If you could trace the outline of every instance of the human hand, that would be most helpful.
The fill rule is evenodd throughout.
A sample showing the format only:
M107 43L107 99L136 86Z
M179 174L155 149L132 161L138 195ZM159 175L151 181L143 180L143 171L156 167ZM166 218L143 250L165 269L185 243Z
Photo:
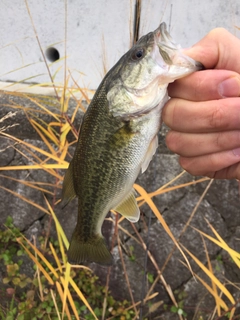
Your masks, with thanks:
M240 179L240 77L240 40L224 29L218 28L213 30L194 46L185 52L194 59L201 62L207 70L194 73L169 85L169 95L171 98L165 106L162 113L162 119L171 129L167 135L166 142L169 149L180 155L179 161L181 166L187 171L193 175L202 175L217 179L231 179L235 178Z

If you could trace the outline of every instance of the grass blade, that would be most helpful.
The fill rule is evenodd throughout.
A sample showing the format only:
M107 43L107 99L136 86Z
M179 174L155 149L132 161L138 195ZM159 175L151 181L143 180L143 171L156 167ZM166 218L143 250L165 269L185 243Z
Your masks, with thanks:
M46 197L44 197L49 210L54 220L56 226L58 237L60 248L62 254L62 258L64 262L65 265L66 263L66 259L63 244L62 246L62 241L64 244L66 249L68 249L69 245L68 239L67 238L63 230L61 225L58 220L53 210Z
M139 194L144 198L146 202L149 206L160 222L167 233L172 240L183 256L186 262L189 267L189 270L193 273L189 262L186 256L178 243L172 233L162 216L150 197L146 191L140 186L136 184L134 184L134 187Z
M224 286L216 277L211 271L207 269L201 261L190 252L187 248L182 245L182 246L184 249L191 257L196 263L208 276L217 286L225 295L234 306L235 302L235 301L232 295L231 294Z
M86 306L89 310L93 316L95 320L99 320L98 319L95 314L88 302L76 284L72 278L69 278L69 281L71 285L75 291L76 293Z
M41 264L30 251L22 242L22 239L20 238L17 239L18 242L24 249L28 254L29 256L43 274L48 281L50 285L54 285L54 281L53 280L50 276L49 274L44 268Z
M240 253L237 252L229 247L226 242L222 239L215 229L209 224L210 227L214 233L218 238L221 241L219 241L207 234L198 229L194 228L197 231L202 235L207 238L218 246L227 251L234 261L239 268L240 268Z
M56 161L58 163L64 164L68 165L68 162L64 161L60 161L58 157L53 155L52 154L41 149L31 144L26 142L27 141L22 141L22 140L8 134L3 132L1 132L1 136L2 135L15 141L26 146L35 151L40 153L40 154L44 155L49 158ZM12 167L7 167L10 168Z

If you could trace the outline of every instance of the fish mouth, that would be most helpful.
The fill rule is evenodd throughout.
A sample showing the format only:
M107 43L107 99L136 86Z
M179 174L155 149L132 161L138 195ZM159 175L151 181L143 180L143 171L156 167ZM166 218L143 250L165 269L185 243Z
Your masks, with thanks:
M155 43L156 43L158 47L167 50L177 50L181 49L181 47L180 45L176 43L167 30L167 26L165 22L162 22L157 29L153 32L154 36Z
M183 53L183 50L180 45L176 43L167 30L167 26L164 21L154 32L154 39L159 51L161 58L165 63L168 67L169 76L171 76L171 72L172 70L172 75L174 79L176 79L184 74L185 75L192 72L204 69L204 67L201 63L196 61Z
M154 32L154 34L158 44L158 46L163 46L169 49L173 50L177 50L181 48L181 46L180 45L176 43L167 30L167 26L165 22L162 22L159 26Z

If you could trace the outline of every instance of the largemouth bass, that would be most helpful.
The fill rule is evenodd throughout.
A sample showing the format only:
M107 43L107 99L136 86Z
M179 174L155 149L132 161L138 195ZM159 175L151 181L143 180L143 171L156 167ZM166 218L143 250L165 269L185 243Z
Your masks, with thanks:
M64 178L62 199L66 202L77 196L78 200L78 217L77 224L72 236L68 253L68 259L70 263L79 264L86 262L93 262L105 265L112 265L112 258L101 232L101 228L106 215L112 208L132 222L138 221L140 212L134 194L133 185L139 173L146 170L158 145L157 135L161 124L161 110L168 99L167 88L169 83L202 68L201 64L186 56L182 52L180 46L175 43L165 28L167 24L163 23L155 30L142 37L112 68L106 75L99 86L84 116L75 153Z

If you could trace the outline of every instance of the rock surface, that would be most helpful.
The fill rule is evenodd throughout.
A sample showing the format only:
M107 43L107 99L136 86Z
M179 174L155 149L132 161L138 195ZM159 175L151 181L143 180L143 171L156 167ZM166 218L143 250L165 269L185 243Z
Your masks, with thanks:
M164 282L170 287L178 302L183 300L184 310L187 314L187 319L197 319L201 316L205 319L213 312L215 304L214 300L200 282L195 280L186 265L186 261L146 202L141 207L141 220L134 225L125 220L117 227L118 235L115 235L115 217L112 213L104 223L103 232L110 247L113 243L112 253L114 258L114 264L110 271L110 280L109 287L116 299L132 299L136 302L141 300L148 293L159 293L153 302L163 301L169 311L172 304ZM185 248L195 255L207 267L206 247L210 259L219 279L224 282L228 281L234 284L240 282L240 272L227 253L212 242L201 236L197 229L213 236L208 223L212 225L221 237L236 251L240 252L240 222L238 184L236 181L214 181L202 201L197 205L209 181L195 183L200 177L195 178L185 173L170 186L180 186L174 190L162 193L152 199L175 238L179 240L182 249L188 258L194 273L211 285L205 274L186 252ZM20 181L43 182L52 193L57 182L54 177L42 170L30 170L14 171L10 170L12 165L23 165L33 161L33 156L25 151L23 145L15 142L9 138L0 136L0 167L9 166L9 171L2 171L0 178L1 182L0 197L0 225L3 225L9 215L13 217L14 223L28 238L45 234L49 229L49 216L40 207L47 209L43 193L24 184ZM137 184L143 186L147 192L152 192L158 189L176 177L182 170L178 164L177 156L169 152L164 142L165 135L167 128L164 127L159 136L159 148L147 171L137 179ZM9 119L4 125L11 125L14 121L20 125L7 129L9 133L46 151L48 149L28 122L23 108L14 118ZM37 108L35 103L25 97L8 95L0 93L0 118L18 105L33 109L38 111L37 115L47 122L53 121L50 117ZM60 205L54 206L55 212L69 240L77 220L77 200L75 199L63 210ZM166 311L162 306L148 316L149 320L161 315L160 319L178 319L177 315ZM108 269L91 264L91 268L98 274L102 282L106 283ZM55 194L45 194L51 204L62 195L58 184ZM229 285L228 289L239 299L239 293L235 285ZM75 125L81 122L82 113L79 112ZM36 207L23 199L28 199L40 206ZM56 236L53 222L51 229L52 236ZM179 187L188 182L193 182L190 186ZM75 102L73 100L69 113L74 109ZM73 154L73 147L69 147L69 155ZM143 310L146 315L149 311L146 306ZM150 255L147 260L146 245ZM58 171L63 175L65 171ZM130 286L126 281L127 276Z

